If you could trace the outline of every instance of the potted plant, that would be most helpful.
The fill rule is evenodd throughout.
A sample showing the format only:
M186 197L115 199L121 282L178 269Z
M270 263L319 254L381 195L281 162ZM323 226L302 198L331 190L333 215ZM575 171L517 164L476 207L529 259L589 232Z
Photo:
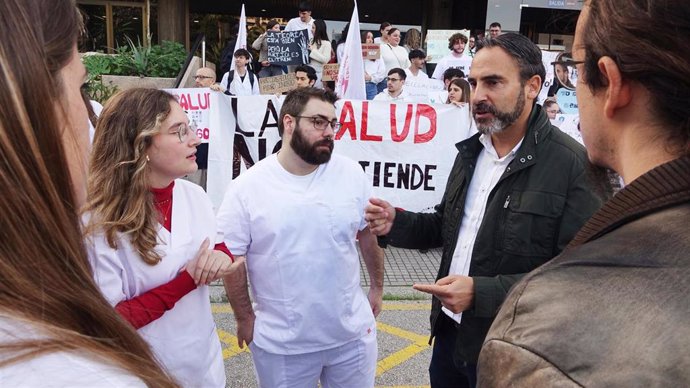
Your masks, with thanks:
M175 79L183 65L187 54L182 44L175 42L164 41L159 45L142 45L139 40L136 44L127 36L127 45L119 47L114 55L88 55L83 57L83 61L94 81L89 83L92 98L103 101L111 96L116 89L123 90L134 87L170 88L174 86Z

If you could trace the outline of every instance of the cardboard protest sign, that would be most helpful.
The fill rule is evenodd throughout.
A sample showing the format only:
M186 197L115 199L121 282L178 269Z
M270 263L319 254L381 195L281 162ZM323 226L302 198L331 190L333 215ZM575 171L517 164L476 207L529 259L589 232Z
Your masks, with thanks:
M271 64L278 65L299 65L309 63L309 46L307 29L298 31L281 32L267 31L266 39L268 50L268 60Z
M336 63L337 64L326 64L323 66L322 77L322 81L336 81L338 77L339 67L340 65Z
M362 55L364 59L374 60L380 58L380 45L376 44L362 44Z
M261 94L280 94L294 89L297 87L295 75L293 73L290 73L277 76L259 78L259 86Z

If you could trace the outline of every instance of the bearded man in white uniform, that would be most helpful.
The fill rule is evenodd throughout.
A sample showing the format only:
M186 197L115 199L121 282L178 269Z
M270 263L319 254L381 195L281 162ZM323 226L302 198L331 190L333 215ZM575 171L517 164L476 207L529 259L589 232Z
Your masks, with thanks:
M332 155L334 134L341 125L336 120L334 103L338 98L330 92L313 88L298 88L287 95L280 112L279 131L282 137L282 149L253 166L230 184L218 214L219 228L224 231L226 246L238 255L247 255L247 269L252 287L254 309L249 301L245 274L238 271L234 281L226 281L227 292L238 324L238 342L241 348L246 342L251 350L260 387L315 387L320 379L322 387L374 387L377 353L375 317L381 311L383 280L383 251L379 248L364 219L364 210L370 196L371 186L361 167L354 161L339 155ZM371 280L368 296L360 288L360 270L356 237Z

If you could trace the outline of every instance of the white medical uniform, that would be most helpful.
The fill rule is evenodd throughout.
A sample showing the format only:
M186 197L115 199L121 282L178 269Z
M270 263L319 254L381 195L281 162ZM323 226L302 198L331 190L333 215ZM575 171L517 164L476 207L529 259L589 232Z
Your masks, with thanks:
M223 239L217 233L212 205L203 189L193 183L178 179L173 188L172 221L171 232L159 225L158 237L160 242L156 248L163 258L157 265L146 264L136 252L126 236L120 236L117 249L110 248L103 234L96 234L87 245L95 279L106 299L114 306L123 301L131 299L173 279L195 255L205 238L209 238L212 246ZM172 309L166 312L163 316L138 330L139 334L150 344L156 356L167 370L185 387L224 387L226 382L220 343L211 311L208 286L200 286L180 299Z

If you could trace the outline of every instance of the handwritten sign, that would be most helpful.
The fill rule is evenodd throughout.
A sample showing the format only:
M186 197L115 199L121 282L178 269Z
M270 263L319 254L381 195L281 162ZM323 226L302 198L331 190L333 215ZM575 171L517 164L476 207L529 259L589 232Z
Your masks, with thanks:
M299 65L309 63L309 53L308 34L306 29L298 31L278 32L268 31L266 38L268 53L268 60L271 64L278 65Z
M280 94L294 89L297 87L295 75L292 73L276 76L259 78L259 86L261 94L273 94L271 95Z
M380 46L377 44L362 44L362 54L364 59L374 60L380 58Z
M336 81L338 77L339 68L340 64L325 64L323 67L322 77L322 81Z

